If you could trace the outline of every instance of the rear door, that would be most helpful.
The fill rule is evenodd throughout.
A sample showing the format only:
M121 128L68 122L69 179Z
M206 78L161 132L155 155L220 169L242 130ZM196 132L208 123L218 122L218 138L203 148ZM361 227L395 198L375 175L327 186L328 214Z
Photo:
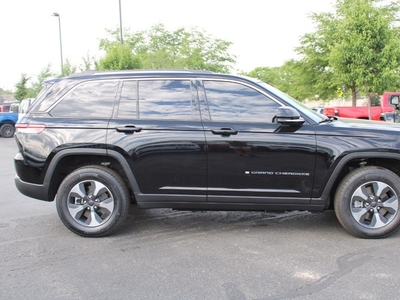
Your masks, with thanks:
M232 81L214 80L202 80L202 86L199 93L207 146L208 190L208 201L213 202L227 202L248 204L257 203L297 204L310 202L314 176L316 145L315 133L312 126L305 124L300 127L294 127L282 126L273 121L276 110L282 104L263 93L258 89L246 83Z
M125 80L123 83L118 107L115 111L109 125L107 141L109 145L116 145L110 150L118 151L126 156L137 182L138 188L137 194L138 202L154 203L169 202L181 202L206 201L206 163L205 138L200 118L196 88L190 79L179 78L171 79L153 79Z

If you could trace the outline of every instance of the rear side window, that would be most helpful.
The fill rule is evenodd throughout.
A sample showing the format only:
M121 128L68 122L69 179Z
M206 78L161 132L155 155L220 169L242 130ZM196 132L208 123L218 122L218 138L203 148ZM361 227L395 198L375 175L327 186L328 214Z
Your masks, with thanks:
M54 117L88 118L111 118L115 98L118 85L118 81L94 81L92 82L86 82L71 90L49 113Z
M171 119L182 120L200 120L196 98L196 94L194 90L191 86L190 80L143 80L141 81L128 81L124 82L122 89L118 112L118 118L154 119L157 120Z

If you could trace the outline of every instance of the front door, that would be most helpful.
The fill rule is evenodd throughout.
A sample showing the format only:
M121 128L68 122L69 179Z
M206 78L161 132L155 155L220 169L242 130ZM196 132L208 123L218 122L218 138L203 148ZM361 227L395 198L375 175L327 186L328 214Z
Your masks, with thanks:
M314 176L316 145L315 133L312 126L305 124L300 127L285 127L272 121L276 111L281 104L273 100L248 84L231 81L204 80L202 88L200 88L201 108L207 146L208 188L208 202L227 202L248 204L252 203L281 204L301 204L310 202L312 188Z

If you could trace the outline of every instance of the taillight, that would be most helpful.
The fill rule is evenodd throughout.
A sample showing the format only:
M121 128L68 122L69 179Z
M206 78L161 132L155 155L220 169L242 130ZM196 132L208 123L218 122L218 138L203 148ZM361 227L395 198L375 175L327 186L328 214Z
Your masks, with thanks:
M42 124L18 124L18 122L15 126L17 132L22 133L38 134L45 130L46 126Z

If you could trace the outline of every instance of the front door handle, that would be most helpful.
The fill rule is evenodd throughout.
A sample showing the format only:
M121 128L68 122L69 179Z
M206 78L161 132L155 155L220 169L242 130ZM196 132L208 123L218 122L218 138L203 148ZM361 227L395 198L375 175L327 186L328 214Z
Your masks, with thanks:
M220 129L211 129L211 132L216 135L228 136L233 135L235 135L239 132L236 130L231 129L233 128L222 128Z
M139 132L142 130L142 127L137 127L133 125L127 125L122 127L117 127L114 129L118 132L130 133Z

